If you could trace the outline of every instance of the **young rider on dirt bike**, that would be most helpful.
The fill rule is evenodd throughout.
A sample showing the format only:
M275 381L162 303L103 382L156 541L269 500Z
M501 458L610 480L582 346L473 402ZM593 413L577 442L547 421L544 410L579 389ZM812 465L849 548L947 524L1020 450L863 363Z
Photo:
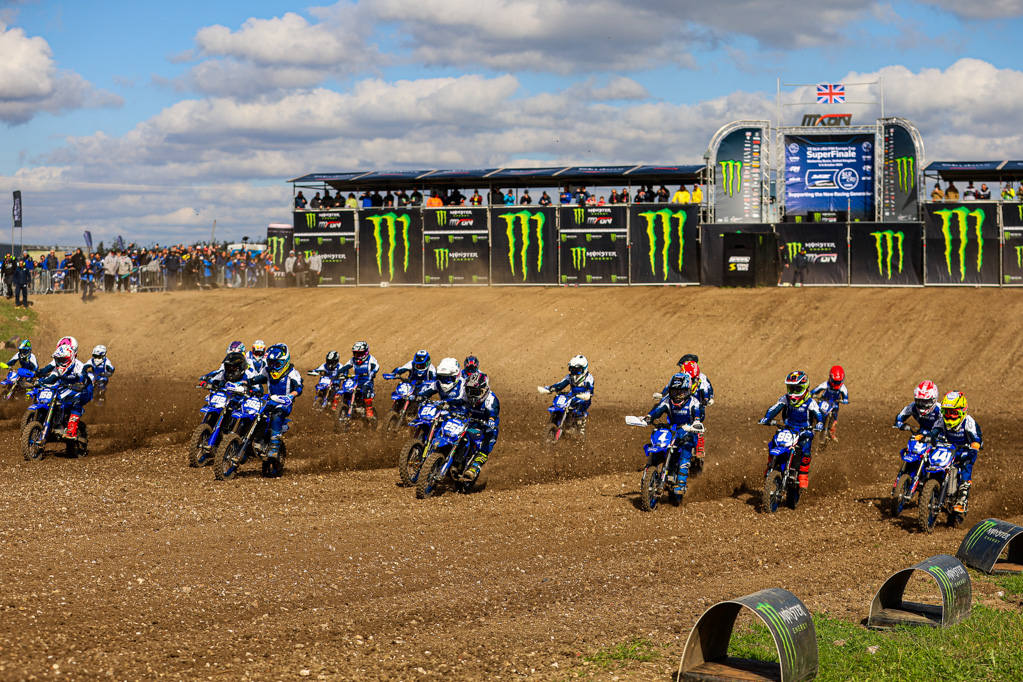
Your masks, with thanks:
M953 507L954 512L965 514L968 508L968 501L972 480L972 470L977 458L979 450L983 447L981 429L972 416L967 414L967 401L963 393L956 391L946 393L941 403L942 424L937 425L933 433L956 447L955 463L959 472L960 480L958 499Z
M471 428L480 432L482 439L473 461L464 474L464 478L470 480L476 479L482 466L486 463L498 438L500 405L497 396L490 390L488 375L477 371L465 380L465 411L471 422Z
M689 375L692 380L693 394L705 408L714 404L714 393L713 388L706 375L701 372L695 355L687 354L680 359L679 366L682 373ZM701 458L705 456L705 438L703 433L697 435L697 441L694 456ZM667 385L663 394L667 394Z
M461 373L461 379L466 379L479 371L479 359L473 355L469 355L464 360Z
M818 400L823 399L830 402L833 406L831 412L834 416L829 429L829 435L832 441L837 441L836 429L840 404L848 404L849 400L848 390L844 384L844 370L840 365L835 365L830 369L829 378L811 391L811 395Z
M583 394L588 394L588 398L576 402L573 406L581 415L577 422L578 432L581 437L585 436L586 421L588 416L588 411L591 405L594 388L594 376L588 372L588 361L586 357L580 354L573 357L568 364L568 373L560 381L545 387L548 392L560 392L567 388L572 396Z
M8 366L13 367L17 364L20 368L35 372L39 369L38 361L32 350L32 345L30 341L26 339L19 344L17 353L7 362Z
M423 384L418 395L425 400L435 395L442 401L451 404L463 404L465 400L464 381L460 376L459 367L457 360L449 357L442 360L437 367L435 380Z
M399 376L408 372L408 380L418 387L428 382L432 382L436 377L436 370L434 366L430 361L430 355L428 351L424 350L420 350L414 354L413 359L403 365L392 370L392 374Z
M670 380L664 397L644 418L648 425L661 416L666 415L669 425L678 427L690 425L697 421L703 422L705 412L703 405L693 393L691 376L684 373L677 373ZM690 464L696 442L695 438L686 437L680 442L677 474L674 493L680 496L685 494Z
M70 401L71 408L65 432L67 438L75 438L78 434L78 426L86 404L91 401L93 394L92 379L82 363L77 359L78 343L74 337L65 337L59 343L52 357L54 361L37 371L40 385L59 385L72 391L74 398Z
M93 349L91 359L84 364L85 370L91 372L96 376L104 375L108 377L112 375L115 371L114 367L107 357L107 348L103 345L98 345Z
M353 354L351 359L339 369L342 376L347 376L349 371L353 373L364 400L366 418L372 421L376 420L373 404L374 390L374 379L380 368L379 364L374 356L370 355L368 343L359 340L353 346L352 350Z
M291 400L286 403L271 402L268 408L270 415L269 420L270 434L268 458L275 458L279 451L282 433L292 409L292 401L303 392L303 383L301 375L292 364L288 347L284 344L272 344L266 352L266 364L259 378L265 381L269 396L286 396Z
M766 413L759 423L763 425L769 424L774 417L781 414L785 426L799 433L799 443L802 449L803 455L799 468L798 477L799 486L802 490L808 487L808 477L811 460L811 449L814 432L823 429L823 420L818 403L809 395L808 376L803 371L793 371L785 378L786 392Z
M905 421L911 417L919 424L921 434L932 431L941 425L942 419L942 414L939 408L939 392L937 386L929 380L925 380L918 385L914 392L914 402L909 404L896 416L893 428L909 430L910 426Z
M253 344L251 350L247 353L246 357L249 363L256 372L260 372L265 365L266 343L262 340L256 340Z

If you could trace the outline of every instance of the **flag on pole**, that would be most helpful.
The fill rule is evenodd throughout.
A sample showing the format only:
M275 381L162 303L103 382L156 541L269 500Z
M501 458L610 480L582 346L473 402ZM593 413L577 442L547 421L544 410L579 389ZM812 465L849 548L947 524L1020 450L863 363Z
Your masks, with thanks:
M93 242L92 238L91 231L84 231L84 238L87 249L90 254L94 251L93 246Z
M12 213L13 219L13 226L16 228L23 228L22 219L22 200L21 191L13 191L13 209Z
M817 84L817 104L840 104L845 102L845 87L841 84Z
M125 244L122 236L119 235L115 243L117 250L121 251L125 251Z

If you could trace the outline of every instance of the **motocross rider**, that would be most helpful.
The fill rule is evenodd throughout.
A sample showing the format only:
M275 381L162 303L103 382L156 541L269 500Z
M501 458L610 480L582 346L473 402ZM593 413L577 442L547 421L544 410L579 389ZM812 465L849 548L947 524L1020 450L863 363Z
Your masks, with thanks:
M436 379L436 370L434 366L430 361L430 355L428 351L424 350L420 350L415 353L413 359L403 365L392 370L392 374L399 376L408 372L408 380L418 387L428 382L431 382Z
M706 375L701 372L695 355L687 354L680 359L679 364L681 372L689 375L692 381L693 393L705 408L714 404L714 393L713 388ZM705 443L704 434L697 434L697 442L694 454L698 459L705 456ZM667 385L663 394L667 395Z
M269 418L270 436L268 458L275 458L279 451L282 434L286 428L287 418L291 413L293 401L302 393L303 383L301 375L291 362L290 353L287 345L278 343L270 346L266 354L266 364L259 377L267 384L268 395L287 397L285 402L270 401L268 409L271 413Z
M239 383L254 391L255 387L264 382L260 378L260 373L255 372L249 364L243 353L235 351L227 353L219 369L204 376L200 381L200 387L208 384L215 389L222 387L225 383Z
M578 414L577 422L579 436L585 436L586 421L588 416L588 411L591 405L594 388L594 376L588 372L588 361L586 357L580 354L571 358L568 364L568 373L559 381L544 388L550 393L558 393L567 388L574 399L572 407Z
M911 416L917 423L920 428L919 438L923 438L923 434L931 432L940 427L942 423L942 414L939 408L939 390L933 382L926 380L918 385L914 391L914 402L909 404L896 416L893 428L908 430L912 427L905 422Z
M6 364L12 368L16 363L21 368L34 372L39 369L38 361L32 350L32 345L30 341L26 339L19 344L17 352Z
M465 380L465 401L463 411L471 422L470 428L473 432L473 441L479 443L475 457L463 476L463 480L475 480L478 476L482 466L486 463L498 439L500 403L497 397L490 388L487 374L477 371Z
M769 424L772 419L780 413L786 427L799 433L799 442L803 455L798 471L798 482L801 489L808 488L808 477L811 460L811 449L814 432L823 429L823 415L821 415L819 405L809 392L807 375L801 371L793 371L785 378L786 392L766 413L759 423L763 425Z
M479 371L479 359L473 355L469 355L464 359L461 374L462 379L466 379Z
M65 337L59 343L52 357L54 361L39 370L36 375L40 385L57 386L72 391L72 398L68 401L70 405L70 412L64 434L65 438L75 438L78 434L78 428L85 405L91 401L93 393L92 379L82 363L77 359L78 343L74 337Z
M664 414L667 418L668 424L675 427L689 426L696 422L702 422L705 414L704 406L692 392L692 378L687 374L681 372L674 375L669 382L665 396L643 419L648 425ZM693 452L697 439L687 434L677 440L679 449L678 468L674 489L675 495L683 495L686 490L688 473Z
M440 401L453 405L463 405L465 400L464 380L460 376L458 361L454 358L445 358L438 364L435 381L424 383L418 394L421 399L425 400L436 395Z
M352 350L353 354L351 359L339 369L341 375L347 377L350 370L353 372L357 385L363 396L366 418L372 421L376 420L373 404L374 390L374 379L379 370L380 366L375 357L370 354L368 343L360 340L353 345Z
M107 348L103 345L98 345L93 349L91 359L83 365L85 370L91 373L95 376L103 376L109 378L115 371L114 367L107 357Z
M958 391L949 391L943 398L940 409L943 423L936 427L934 434L956 447L955 463L959 472L960 479L959 494L952 510L964 515L968 509L968 501L972 480L972 470L977 458L979 450L983 447L981 429L972 416L967 414L967 400L964 394Z
M256 340L253 344L251 350L247 353L246 357L249 363L256 372L260 372L265 365L266 343L262 340Z
M840 404L849 404L848 390L844 384L844 369L839 365L835 365L830 369L829 378L811 391L811 395L818 400L822 399L830 402L832 406L831 412L834 417L829 429L829 435L832 440L837 441L836 429Z

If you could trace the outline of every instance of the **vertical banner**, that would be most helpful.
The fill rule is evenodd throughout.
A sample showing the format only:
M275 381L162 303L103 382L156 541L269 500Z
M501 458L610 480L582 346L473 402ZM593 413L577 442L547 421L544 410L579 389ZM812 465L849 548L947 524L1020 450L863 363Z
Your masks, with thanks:
M770 232L773 238L773 224L752 224L734 225L708 224L701 226L700 253L700 265L701 283L706 286L722 286L724 282L724 274L726 270L724 240L725 234L732 233L766 235ZM634 250L633 259L636 255Z
M485 285L489 283L490 247L486 208L455 208L423 209L424 269L424 283L447 285Z
M284 267L284 263L289 251L293 249L294 231L293 227L286 224L270 224L267 229L267 237L266 242L269 253L272 258L275 265L278 269L283 271Z
M966 285L999 285L999 260L1000 238L998 223L997 202L971 202L967 204L943 203L926 205L924 214L925 222L926 264L925 284Z
M411 210L403 209L374 208L359 210L359 285L417 285L423 283L423 253L422 212L417 209Z
M739 222L748 223L758 223L762 221L762 145L766 138L765 129L758 127L749 127L733 130L721 139L715 157L714 180L714 209L716 222L725 223Z
M560 208L559 222L560 262L560 280L562 284L591 285L628 285L629 263L627 220L627 208L623 206L591 207L565 207Z
M491 240L491 280L493 284L554 285L558 283L558 253L556 211L554 207L490 208Z
M921 223L902 222L898 223L853 223L849 224L850 246L850 277L852 285L879 286L919 286L923 284L923 227Z
M13 227L18 228L23 228L22 207L22 194L20 190L13 192L13 204L12 211Z
M94 250L93 247L93 242L92 238L91 231L85 231L83 234L84 240L87 250L87 252L91 254Z
M917 161L919 154L910 131L902 124L889 122L884 125L884 160L882 184L882 217L885 222L896 221L919 221L919 193L920 169Z
M1005 227L1023 227L1023 203L1000 203L1002 220L1001 225Z
M699 206L674 204L655 210L656 205L641 204L630 206L631 284L698 284L700 280L697 245L699 230Z
M849 254L847 240L847 229L845 224L806 224L784 223L776 226L783 262L789 266L781 271L781 284L794 283L795 269L792 265L801 250L805 252L809 265L806 271L804 281L805 285L847 285L849 272Z
M308 260L314 253L320 254L322 267L319 284L323 286L357 285L358 268L356 242L356 216L353 210L327 211L296 213L296 224L294 232L294 250L298 253L303 253Z
M1023 285L1023 226L1008 226L1003 228L1002 265L1003 285ZM1014 205L1009 208L1016 208Z
M875 135L867 134L784 135L785 181L785 213L790 216L806 216L819 212L823 213L847 211L849 220L873 220L875 216L873 167Z

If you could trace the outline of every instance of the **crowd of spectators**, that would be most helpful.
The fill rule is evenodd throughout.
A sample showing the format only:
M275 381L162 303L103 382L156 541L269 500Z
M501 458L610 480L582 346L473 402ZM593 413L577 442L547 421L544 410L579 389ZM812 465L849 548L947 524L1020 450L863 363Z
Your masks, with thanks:
M332 196L329 189L322 192L317 191L311 200L307 200L303 191L298 191L294 199L294 210L328 210L346 208L390 208L472 206L484 206L484 198L477 188L468 198L457 189L449 191L431 190L427 196L417 189L407 192L402 188L396 194L388 190L384 193L364 191L358 198L354 193L349 193L346 198L340 190ZM663 183L656 191L652 185L638 186L632 196L628 188L617 189L611 188L606 196L588 192L583 185L573 189L567 185L558 197L560 204L595 206L637 203L703 203L703 194L700 185L693 185L691 193L683 184L673 194ZM490 206L513 205L531 205L533 200L527 188L517 194L511 190L505 192L495 187L488 193L485 204ZM554 203L547 191L543 191L536 204L544 206Z
M969 182L961 194L954 181L949 181L943 190L939 180L935 184L930 196L932 202L983 201L988 201L992 199L992 192L986 183L982 183L978 189L973 182ZM1018 191L1013 189L1012 182L1003 184L1000 194L1001 201L1023 201L1023 183L1020 183Z

